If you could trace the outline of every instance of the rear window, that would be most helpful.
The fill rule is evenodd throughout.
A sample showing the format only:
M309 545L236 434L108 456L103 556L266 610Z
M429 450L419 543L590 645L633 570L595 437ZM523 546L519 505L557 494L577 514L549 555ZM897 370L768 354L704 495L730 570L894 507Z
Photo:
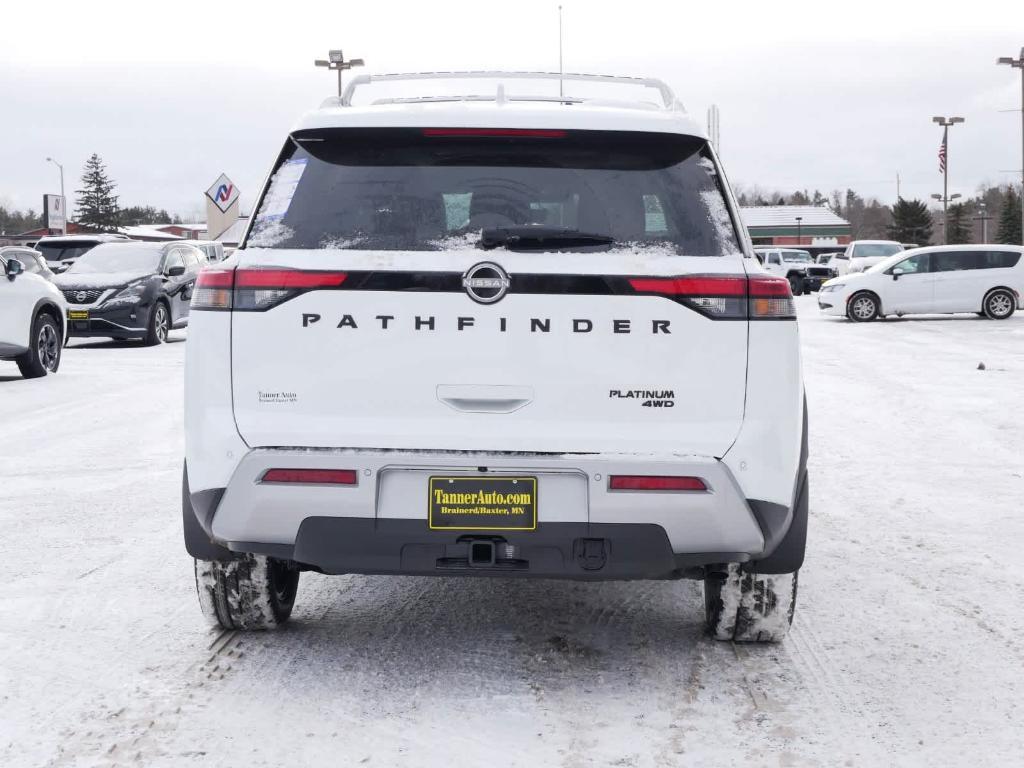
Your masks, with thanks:
M559 250L595 250L653 248L676 254L715 256L739 252L737 233L725 203L720 179L704 140L677 135L589 131L538 131L539 136L474 136L458 130L382 130L333 129L297 132L285 147L260 205L246 246L303 249L439 250L477 245L482 229L534 227L598 235L613 241L609 244L575 243Z
M76 259L90 250L95 247L95 243L50 243L40 242L35 245L35 249L41 253L47 261L56 262Z
M1006 251L951 251L935 253L933 271L954 271L983 269L1006 268L1015 266L1020 258L1020 254Z
M872 243L859 244L854 246L852 254L854 258L870 258L887 257L903 251L903 247L898 244Z

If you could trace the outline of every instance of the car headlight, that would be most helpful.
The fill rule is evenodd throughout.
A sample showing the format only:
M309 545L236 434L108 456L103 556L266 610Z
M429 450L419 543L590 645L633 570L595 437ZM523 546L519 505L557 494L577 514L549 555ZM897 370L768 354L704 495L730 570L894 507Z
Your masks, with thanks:
M824 292L836 291L845 286L841 283L826 283L821 286L821 291Z
M146 291L146 286L142 283L135 283L124 288L114 295L111 299L123 302L138 301L142 298Z

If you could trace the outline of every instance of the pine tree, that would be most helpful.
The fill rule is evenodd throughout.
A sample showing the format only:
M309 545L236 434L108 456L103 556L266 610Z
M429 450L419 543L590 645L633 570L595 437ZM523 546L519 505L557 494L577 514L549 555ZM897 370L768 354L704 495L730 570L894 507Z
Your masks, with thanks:
M83 188L77 191L76 219L79 224L90 229L102 231L116 231L119 225L118 196L113 194L117 184L108 178L104 164L100 157L94 153L87 162L81 180Z
M964 204L952 204L948 210L947 237L946 242L949 244L965 244L970 242L971 238L971 231L967 223L967 214Z
M892 209L892 223L888 229L888 235L890 239L905 243L928 244L932 236L932 220L926 204L919 200L907 200L900 198Z
M999 243L1008 244L1022 244L1021 217L1021 199L1017 194L1013 187L1010 187L1003 199L999 222L997 238Z

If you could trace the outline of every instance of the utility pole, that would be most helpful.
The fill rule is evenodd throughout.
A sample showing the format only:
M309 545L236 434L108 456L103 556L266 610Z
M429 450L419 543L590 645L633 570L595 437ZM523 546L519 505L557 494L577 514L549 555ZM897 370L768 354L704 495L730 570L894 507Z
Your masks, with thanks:
M797 225L798 232L797 239L797 244L798 246L802 244L802 216L796 216L795 218Z
M901 199L901 181L899 172L897 171L896 176L897 204Z
M996 64L1003 65L1008 65L1021 70L1021 110L1022 132L1022 161L1021 169L1022 179L1021 188L1022 212L1021 216L1022 238L1022 244L1024 244L1024 47L1022 47L1020 53L1020 57L1016 59L1009 57L999 57Z
M948 204L951 199L948 194L948 128L952 125L965 122L964 117L949 117L937 116L932 118L933 122L943 127L943 138L940 150L940 168L943 174L943 180L944 184L942 197L943 207L944 236L943 241L945 245L948 241Z
M356 67L364 66L364 59L353 59L345 61L342 50L338 49L333 49L329 51L329 55L327 60L315 60L314 63L316 67L325 67L330 70L337 70L337 82L338 98L342 98L342 75L343 71Z

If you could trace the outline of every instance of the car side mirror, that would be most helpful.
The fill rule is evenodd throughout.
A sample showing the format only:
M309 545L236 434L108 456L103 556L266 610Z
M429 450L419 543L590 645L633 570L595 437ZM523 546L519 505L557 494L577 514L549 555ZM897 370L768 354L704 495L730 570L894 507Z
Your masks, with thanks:
M176 277L184 275L186 270L184 266L178 265L168 267L167 272L168 277Z
M899 276L906 272L901 268L897 267L892 270L892 275L894 280L898 280Z
M15 277L25 272L24 264L19 260L15 258L12 258L6 261L5 273L9 281L13 281Z

